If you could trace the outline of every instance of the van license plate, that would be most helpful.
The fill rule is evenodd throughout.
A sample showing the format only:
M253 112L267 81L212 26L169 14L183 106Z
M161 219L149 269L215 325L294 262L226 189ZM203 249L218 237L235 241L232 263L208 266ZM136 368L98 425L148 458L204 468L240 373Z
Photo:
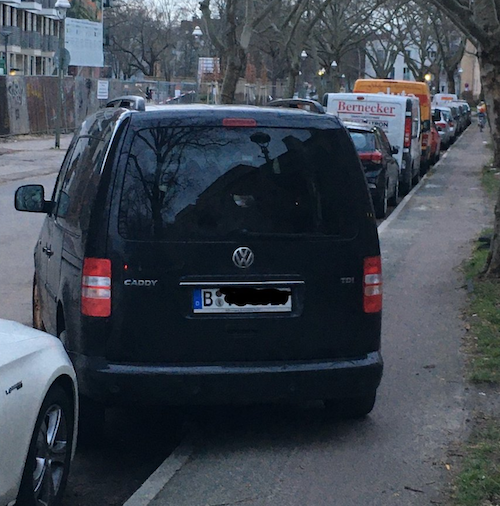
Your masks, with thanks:
M194 289L193 296L193 313L284 313L292 311L292 297L291 288L265 288L245 287L206 288Z

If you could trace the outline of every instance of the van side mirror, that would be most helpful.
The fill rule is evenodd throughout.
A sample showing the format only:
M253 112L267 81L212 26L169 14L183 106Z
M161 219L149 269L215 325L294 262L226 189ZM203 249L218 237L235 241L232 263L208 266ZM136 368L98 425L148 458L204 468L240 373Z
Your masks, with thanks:
M16 210L21 211L40 213L49 213L52 208L52 202L48 201L45 201L44 194L44 187L41 185L27 185L19 187L16 191L14 202Z
M391 146L391 154L394 155L399 153L399 147L397 146Z

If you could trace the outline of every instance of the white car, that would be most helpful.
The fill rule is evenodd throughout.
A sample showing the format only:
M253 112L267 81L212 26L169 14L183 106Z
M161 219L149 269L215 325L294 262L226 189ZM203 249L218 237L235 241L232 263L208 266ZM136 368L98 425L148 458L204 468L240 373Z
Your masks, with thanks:
M9 504L54 506L61 502L76 444L78 412L78 398L76 376L74 370L61 342L53 336L12 321L0 319L0 506Z

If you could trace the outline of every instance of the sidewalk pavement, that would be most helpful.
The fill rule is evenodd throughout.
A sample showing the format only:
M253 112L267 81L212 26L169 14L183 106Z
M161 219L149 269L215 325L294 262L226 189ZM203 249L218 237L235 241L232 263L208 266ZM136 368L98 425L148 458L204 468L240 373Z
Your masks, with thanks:
M18 181L33 176L41 176L57 173L72 138L72 134L63 134L60 140L61 149L55 149L55 138L52 136L21 136L0 139L0 184L11 181ZM26 163L26 168L21 165L24 160ZM34 163L38 166L35 170L32 168Z

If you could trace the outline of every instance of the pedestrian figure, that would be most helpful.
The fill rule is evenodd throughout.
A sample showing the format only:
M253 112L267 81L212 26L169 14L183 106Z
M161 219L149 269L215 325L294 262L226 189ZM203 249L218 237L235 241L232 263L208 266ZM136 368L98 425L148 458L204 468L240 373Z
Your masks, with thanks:
M482 100L478 105L477 109L478 115L478 125L481 132L482 132L484 127L486 124L486 104Z

